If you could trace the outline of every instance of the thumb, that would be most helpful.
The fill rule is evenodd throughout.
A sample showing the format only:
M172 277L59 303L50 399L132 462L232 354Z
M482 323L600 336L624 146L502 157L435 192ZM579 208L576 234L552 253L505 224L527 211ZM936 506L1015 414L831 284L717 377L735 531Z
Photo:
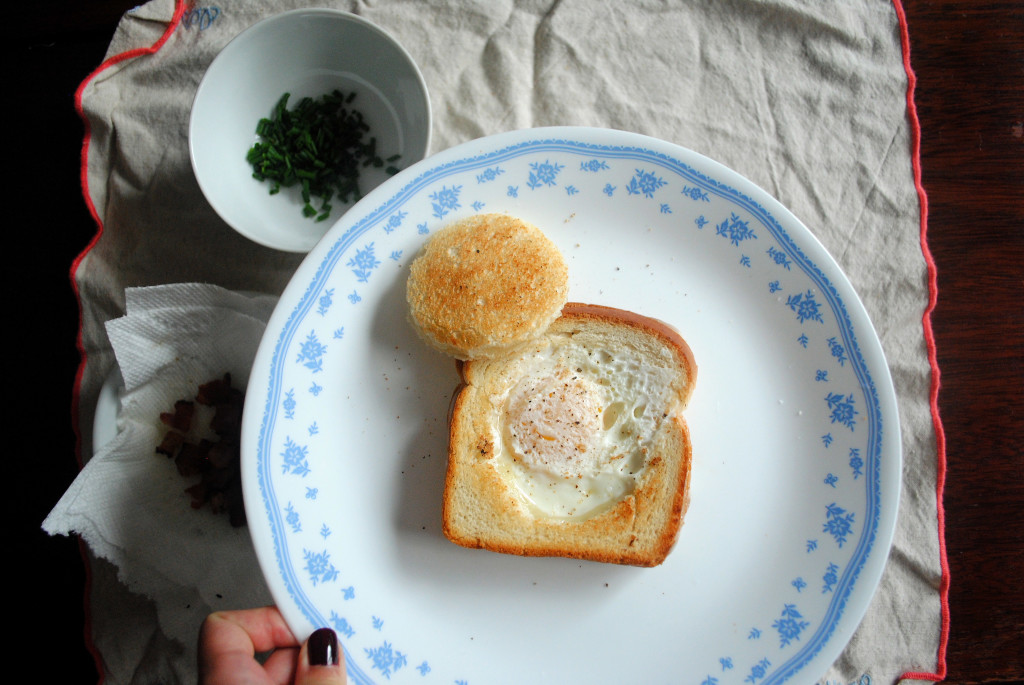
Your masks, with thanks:
M312 633L301 648L295 678L294 685L343 685L347 682L344 658L336 633L329 628L320 628Z

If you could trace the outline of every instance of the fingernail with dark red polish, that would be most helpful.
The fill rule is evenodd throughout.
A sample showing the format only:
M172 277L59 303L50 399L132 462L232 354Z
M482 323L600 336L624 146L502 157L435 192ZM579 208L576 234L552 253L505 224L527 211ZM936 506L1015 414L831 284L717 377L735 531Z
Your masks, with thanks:
M308 640L308 658L311 666L334 666L339 664L338 640L335 632L329 628L321 628L312 633Z

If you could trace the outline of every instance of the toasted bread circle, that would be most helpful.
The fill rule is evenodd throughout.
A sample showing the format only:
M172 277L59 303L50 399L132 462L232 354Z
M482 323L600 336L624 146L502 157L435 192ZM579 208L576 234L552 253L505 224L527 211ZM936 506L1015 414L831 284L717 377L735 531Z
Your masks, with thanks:
M556 319L568 296L568 269L559 248L538 228L520 219L502 214L483 214L469 217L441 229L427 243L412 264L407 284L407 297L412 325L426 342L440 351L461 360L491 358L503 354L540 334Z
M689 503L692 451L689 431L682 414L695 388L697 367L688 344L673 328L657 320L602 306L568 304L560 316L538 340L501 359L470 361L461 366L463 383L455 398L450 418L449 456L443 503L443 533L460 546L526 556L556 556L649 567L662 563L674 545ZM580 425L589 426L593 436L580 436Z

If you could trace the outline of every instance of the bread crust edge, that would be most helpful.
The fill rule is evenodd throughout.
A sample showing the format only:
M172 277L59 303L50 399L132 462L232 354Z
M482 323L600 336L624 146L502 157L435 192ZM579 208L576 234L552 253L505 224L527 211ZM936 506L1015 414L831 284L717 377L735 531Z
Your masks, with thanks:
M442 508L442 531L448 540L462 547L527 557L557 557L647 567L661 565L675 545L689 505L692 464L692 445L689 428L681 412L666 418L662 425L665 431L674 432L681 451L678 459L667 460L659 456L652 457L635 491L607 511L579 522L534 517L510 490L490 461L496 448L481 426L465 425L473 416L464 405L475 400L475 386L465 384L467 370L474 362L459 363L462 382L454 395L449 414L449 450ZM689 401L696 379L696 365L691 348L674 328L659 320L605 306L570 303L563 308L563 317L608 319L643 329L676 349L689 379L682 407ZM463 514L466 507L473 507L479 518L492 523L489 527L465 525ZM637 523L653 521L646 530L637 535ZM478 443L469 447L464 443L475 437ZM586 544L576 544L581 537L589 539ZM511 531L506 535L495 534L498 530ZM476 459L466 458L466 454L476 454ZM661 435L664 441L674 436Z

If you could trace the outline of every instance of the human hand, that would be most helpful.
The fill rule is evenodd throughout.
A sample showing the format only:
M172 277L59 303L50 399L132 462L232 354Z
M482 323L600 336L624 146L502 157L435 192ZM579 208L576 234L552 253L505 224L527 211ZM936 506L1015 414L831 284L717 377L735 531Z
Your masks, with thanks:
M343 655L335 633L328 628L315 631L305 643L300 645L275 606L254 609L216 612L206 618L200 629L198 664L200 685L343 685L347 682ZM274 650L262 665L255 658L255 654Z

